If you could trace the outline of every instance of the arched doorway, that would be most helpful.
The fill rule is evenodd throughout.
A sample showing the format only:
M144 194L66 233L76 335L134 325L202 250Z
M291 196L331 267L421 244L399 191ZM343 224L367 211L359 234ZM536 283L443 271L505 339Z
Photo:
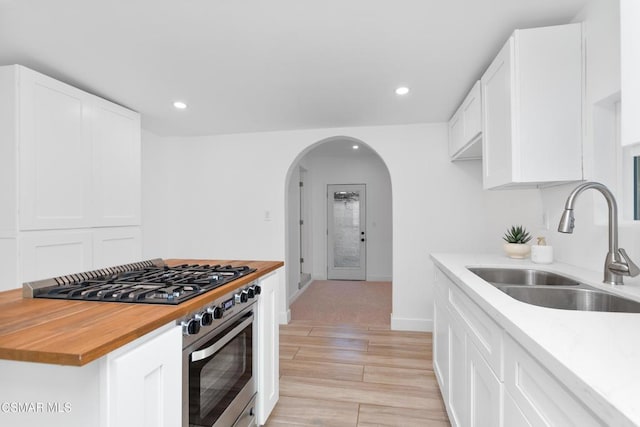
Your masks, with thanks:
M366 268L365 279L371 281L392 281L392 230L391 179L386 165L377 152L361 140L346 136L334 136L314 143L301 152L291 164L286 176L285 206L286 254L285 263L287 267L286 288L286 302L288 314L290 305L312 280L326 280L330 248L327 243L329 212L327 208L327 186L339 184L365 184L367 193L365 228L366 226Z

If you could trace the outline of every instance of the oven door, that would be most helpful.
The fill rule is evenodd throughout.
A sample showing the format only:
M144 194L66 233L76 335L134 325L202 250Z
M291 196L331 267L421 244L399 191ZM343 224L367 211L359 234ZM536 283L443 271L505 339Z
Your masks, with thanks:
M244 412L248 412L253 416L253 408L246 408L255 393L255 383L253 375L253 312L249 311L230 323L221 327L222 331L214 331L185 350L183 363L187 364L187 372L188 384L185 391L188 398L188 425L202 427L231 426Z

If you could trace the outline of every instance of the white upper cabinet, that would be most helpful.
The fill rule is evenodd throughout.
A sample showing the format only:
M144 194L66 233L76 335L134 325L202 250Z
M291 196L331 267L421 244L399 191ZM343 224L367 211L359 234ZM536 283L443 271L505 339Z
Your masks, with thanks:
M621 139L623 145L640 143L640 53L638 49L640 45L640 27L638 23L640 19L640 2L636 0L620 0L621 36Z
M482 133L482 115L481 88L480 81L477 81L472 88L456 112L449 121L449 153L452 160L460 160L479 159L482 155L481 141Z
M93 215L94 225L109 226L137 225L141 223L140 215L141 205L141 151L140 118L139 114L100 99L93 99L91 103L91 143L93 154L92 162L93 170L92 180L94 195L94 210Z
M73 228L90 226L89 210L91 171L90 156L91 152L86 115L88 95L84 92L23 67L16 67L18 112L17 121L19 172L19 229Z
M10 157L0 161L6 169L7 181L1 190L6 202L14 207L5 207L0 215L4 227L20 230L65 229L110 226L140 225L141 150L139 114L21 66L1 67L0 82L4 93L10 94L12 99L0 106L7 114L3 120L3 149ZM17 193L12 188L15 184Z
M485 189L504 187L533 187L582 179L582 91L583 73L581 24L566 25L520 30L516 30L506 43L482 77L483 131L482 135L483 185Z
M141 197L141 142L139 114L24 67L13 65L0 67L0 209L0 255L7 261L0 277L0 289L13 289L23 282L139 260L141 253L140 223Z

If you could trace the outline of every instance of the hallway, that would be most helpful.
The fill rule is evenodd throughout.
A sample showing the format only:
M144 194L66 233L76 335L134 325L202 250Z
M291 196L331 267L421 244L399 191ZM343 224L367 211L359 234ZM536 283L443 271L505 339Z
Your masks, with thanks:
M389 331L391 303L391 283L386 282L316 281L291 305L292 319L290 325L280 325L280 399L267 423L268 427L295 426L370 427L377 426L400 427L446 427L449 423L432 367L432 337L430 333Z

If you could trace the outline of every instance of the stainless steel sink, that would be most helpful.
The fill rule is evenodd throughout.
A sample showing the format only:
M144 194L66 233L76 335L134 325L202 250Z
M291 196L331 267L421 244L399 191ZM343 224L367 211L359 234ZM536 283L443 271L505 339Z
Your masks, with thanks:
M608 293L591 288L587 290L586 285L581 285L577 288L566 288L507 286L498 288L508 295L518 300L526 303L544 307L569 310L611 312L619 312L640 313L640 303Z
M609 312L617 312L640 313L640 302L621 297L608 292L602 291L564 276L542 271L527 269L473 268L469 268L469 270L511 297L525 303L550 308L569 310Z
M568 286L579 285L578 281L554 273L530 269L483 268L467 268L472 272L488 282L495 284L528 285L563 286Z

